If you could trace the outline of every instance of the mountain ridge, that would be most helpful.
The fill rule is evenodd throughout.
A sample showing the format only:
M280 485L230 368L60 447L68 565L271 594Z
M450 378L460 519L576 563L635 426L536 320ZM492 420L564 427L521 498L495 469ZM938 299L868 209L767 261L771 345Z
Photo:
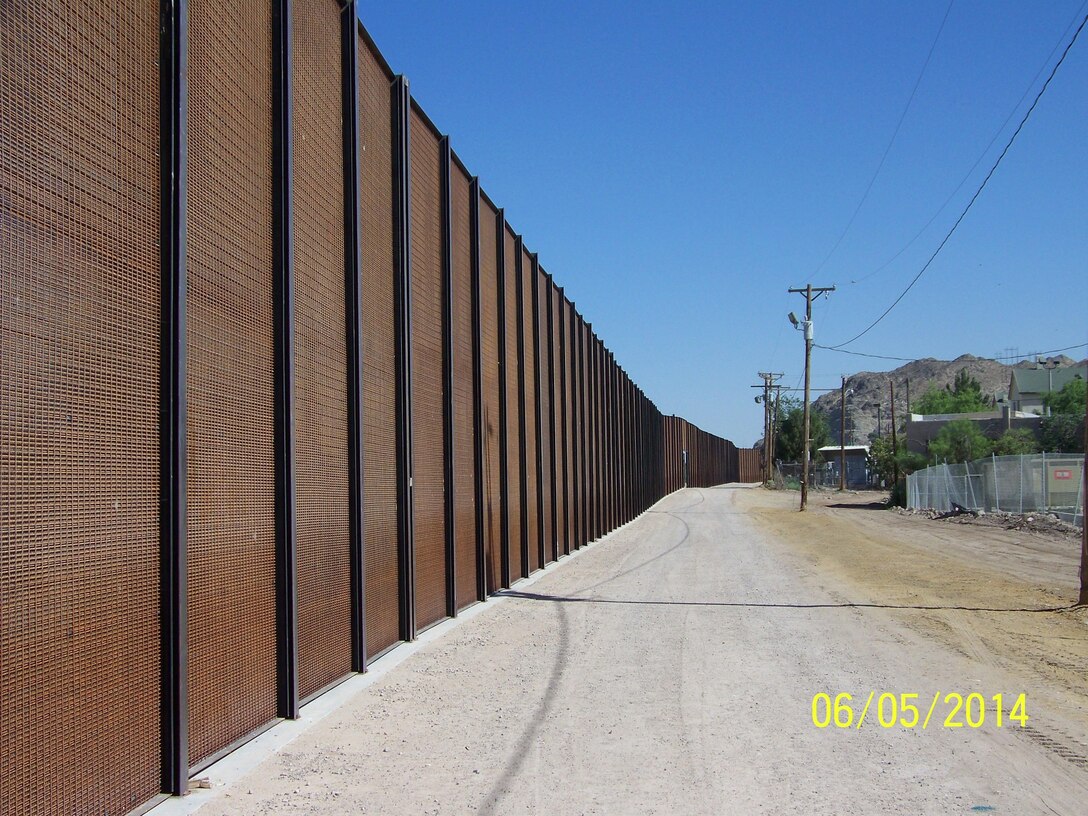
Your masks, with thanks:
M925 358L912 361L888 372L858 372L846 378L846 444L868 444L879 427L885 434L889 430L891 398L889 384L895 384L895 411L897 422L907 412L908 398L915 402L931 386L942 388L952 383L962 369L979 382L983 396L994 400L1007 398L1012 371L1017 368L1026 369L1034 368L1037 364L1027 360L1006 364L993 359L964 354L952 360ZM841 397L839 389L823 394L811 403L814 409L823 412L827 416L834 445L840 442ZM1086 364L1061 355L1056 358L1062 367Z

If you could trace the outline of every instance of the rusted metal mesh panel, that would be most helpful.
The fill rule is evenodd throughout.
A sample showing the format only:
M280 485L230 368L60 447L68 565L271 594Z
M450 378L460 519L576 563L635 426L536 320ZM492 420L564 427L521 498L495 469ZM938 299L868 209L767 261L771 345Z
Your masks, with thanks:
M673 433L674 437L672 454L670 459L673 475L673 490L682 488L683 470L683 430L682 421L677 419L674 424Z
M480 248L480 285L482 396L482 407L484 510L484 540L487 586L489 594L499 589L501 582L501 505L499 413L500 368L497 258L497 214L486 201L481 200L479 232Z
M537 283L537 326L538 384L539 443L540 456L539 471L541 475L539 483L541 522L539 526L542 533L542 549L545 560L554 560L555 542L552 489L554 484L552 468L552 440L553 436L550 386L551 376L551 341L548 324L551 283L549 279L538 272Z
M159 790L159 171L157 6L137 2L34 3L0 2L0 497L0 812L15 814L59 812L125 813Z
M505 294L505 347L506 448L507 502L509 539L505 544L508 548L511 580L515 580L522 575L521 545L522 541L521 525L522 521L521 483L523 463L520 454L520 442L519 425L520 420L518 371L523 362L519 356L518 335L518 293L516 267L515 238L507 227L503 233L505 248L504 288Z
M295 376L294 380L299 693L304 699L351 671L351 627L347 370L343 138L341 109L340 12L335 0L294 0L291 6L293 43L292 71L294 168L292 194L293 239Z
M594 516L592 487L595 477L592 442L594 430L592 413L590 409L592 394L592 359L590 354L588 329L583 320L579 318L577 329L579 344L580 393L579 398L582 423L582 433L580 458L582 462L582 484L581 488L582 514L582 524L581 543L585 544L593 539Z
M605 409L607 452L607 477L606 481L607 491L607 528L611 530L618 526L618 439L620 419L619 404L616 393L617 369L610 356L606 355Z
M610 357L602 349L603 359L603 402L605 467L605 528L610 531L615 525L614 511L615 489L615 442L616 420L614 396L614 367Z
M589 354L587 329L580 315L576 319L575 334L578 344L578 373L579 385L577 397L581 428L579 444L580 476L580 545L586 545L592 538L592 500L591 486L593 478L592 453L592 417L589 409L591 393L591 360Z
M612 455L614 472L613 481L613 526L618 526L627 519L624 515L623 496L624 484L623 475L624 409L621 385L621 377L618 365L613 364L612 368L613 372L611 381L612 405L611 413L614 430L612 435L613 443L613 450Z
M189 61L188 290L188 561L190 762L196 765L276 716L275 521L273 421L272 207L270 10L267 3L244 2L230 15L213 0L190 2Z
M476 601L476 542L475 459L476 433L474 423L473 371L474 367L472 264L472 237L470 219L471 182L455 163L451 168L453 307L453 411L454 503L456 603L459 609Z
M554 284L549 287L552 334L551 339L551 354L552 364L551 379L553 410L552 415L552 461L554 506L555 547L553 557L569 552L568 523L567 517L568 501L566 492L568 484L565 461L567 430L567 407L564 389L564 350L561 340L563 298Z
M572 551L580 545L578 521L580 510L579 493L580 489L579 450L578 443L581 425L577 409L576 395L577 391L576 345L574 333L574 308L564 297L561 304L564 315L564 331L566 378L565 398L567 409L567 429L565 443L567 470L567 520L568 551Z
M628 452L631 441L629 433L629 409L627 383L626 377L621 372L618 379L617 397L620 410L619 418L618 453L619 470L618 491L619 523L625 523L631 518L629 496L630 485Z
M662 418L663 438L662 468L664 473L664 493L670 493L677 489L678 482L677 469L680 455L677 436L678 420L674 417L666 416Z
M621 488L622 484L622 465L621 446L623 427L623 408L619 388L620 382L618 365L613 362L610 366L611 371L610 384L611 404L609 412L613 428L610 438L612 439L612 449L611 458L613 463L612 492L612 527L618 526L621 522L622 498Z
M636 436L633 430L633 397L629 380L625 376L622 381L623 386L622 393L624 404L624 437L622 449L624 465L623 493L624 499L624 521L629 520L634 514L632 492L634 488L634 480L636 476L633 457L636 443Z
M628 431L628 411L626 387L626 381L621 372L617 378L616 398L618 407L617 426L617 450L616 454L618 471L617 480L617 524L623 524L630 518L627 493L629 489L627 451L629 442Z
M521 305L523 350L522 357L524 422L523 426L524 472L524 496L525 532L528 557L527 572L533 572L541 567L539 551L541 510L538 477L539 416L537 412L538 404L538 383L536 379L537 339L535 328L534 280L532 260L528 252L523 249L521 259Z
M361 37L358 45L359 199L362 267L364 506L365 594L367 657L372 657L399 641L399 584L396 470L396 388L392 157L390 79Z
M639 455L642 438L642 433L639 424L639 406L633 384L628 380L626 384L626 395L628 410L627 418L628 426L627 451L628 485L627 499L628 505L628 518L635 517L641 510L641 472Z
M442 231L441 161L438 138L414 108L410 115L411 253L411 316L412 460L415 566L415 601L417 625L422 629L446 616L446 576L444 438L443 336Z

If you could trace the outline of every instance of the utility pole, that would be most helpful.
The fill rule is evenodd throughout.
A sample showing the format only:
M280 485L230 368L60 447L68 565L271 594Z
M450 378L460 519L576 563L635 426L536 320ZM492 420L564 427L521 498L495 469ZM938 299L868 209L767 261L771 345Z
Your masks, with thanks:
M1088 512L1087 503L1083 497L1081 502L1082 512L1082 545L1080 575L1080 590L1078 603L1082 605L1088 605L1088 520ZM1088 454L1084 460L1084 469L1082 477L1082 496L1088 495ZM1084 434L1085 450L1088 451L1088 392L1086 392L1086 409Z
M771 435L769 452L770 460L769 471L773 480L775 454L776 456L776 445L775 434L778 427L781 390L781 386L772 386L775 393L774 402L774 406L771 418Z
M898 468L898 464L896 456L897 452L895 410L894 382L889 380L890 398L890 414L893 466L893 491L898 482L899 475Z
M783 376L783 373L765 372L757 372L764 382L760 385L754 385L750 387L763 389L763 396L755 398L757 402L762 401L764 408L763 480L765 485L770 481L772 469L770 456L772 448L771 436L773 435L773 428L771 420L771 403L770 394L772 389L776 388L774 382Z
M846 394L846 376L842 375L840 403L840 491L845 491L846 487L846 469L845 446L846 412L845 400Z
M812 296L835 291L835 287L815 287L808 283L804 289L790 288L787 292L805 295L806 303L805 320L801 326L791 311L790 318L796 328L803 328L805 343L804 395L803 416L803 454L800 511L804 511L807 505L810 447L810 374L811 352L813 341L812 310Z

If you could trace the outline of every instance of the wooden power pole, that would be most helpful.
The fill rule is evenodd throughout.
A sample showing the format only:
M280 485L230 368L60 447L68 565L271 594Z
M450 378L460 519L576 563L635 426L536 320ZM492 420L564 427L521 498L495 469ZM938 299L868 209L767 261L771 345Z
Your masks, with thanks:
M787 292L805 295L806 303L805 320L799 324L791 314L791 321L799 328L803 330L805 346L803 425L803 456L802 469L800 511L805 511L807 504L810 450L811 445L810 434L810 381L811 351L813 343L812 310L812 296L835 291L835 287L815 287L808 283L804 289L790 288Z
M772 418L771 391L776 388L775 381L783 376L783 373L765 372L757 372L764 383L750 387L763 389L763 396L756 401L762 401L764 409L763 480L765 485L771 480L772 468L771 460L773 445L772 439L775 425Z
M894 382L889 380L890 398L890 415L893 463L893 491L898 482L899 475L897 457L897 444L895 414L895 403Z
M1082 545L1080 575L1080 590L1078 603L1084 605L1088 604L1088 509L1085 497L1088 497L1088 391L1086 391L1086 408L1084 434L1085 451L1086 451L1082 477L1082 498L1081 502L1082 514Z
M846 389L846 378L843 374L841 384L840 407L840 491L845 491L846 487L846 468L845 445L846 413L845 403Z

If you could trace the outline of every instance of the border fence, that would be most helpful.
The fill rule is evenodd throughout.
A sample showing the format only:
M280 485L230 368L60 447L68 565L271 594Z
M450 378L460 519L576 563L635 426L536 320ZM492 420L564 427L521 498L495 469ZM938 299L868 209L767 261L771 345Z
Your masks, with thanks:
M736 446L658 409L635 384L437 129L357 21L356 3L331 0L88 0L45 3L0 2L0 710L0 813L126 813L187 789L188 777L398 644L631 519L671 490L737 480Z
M930 509L950 513L954 504L969 510L988 512L1044 512L1052 514L1065 521L1080 526L1084 525L1084 454L1042 454L994 456L962 464L939 464L911 474L907 477L907 507L911 509Z

